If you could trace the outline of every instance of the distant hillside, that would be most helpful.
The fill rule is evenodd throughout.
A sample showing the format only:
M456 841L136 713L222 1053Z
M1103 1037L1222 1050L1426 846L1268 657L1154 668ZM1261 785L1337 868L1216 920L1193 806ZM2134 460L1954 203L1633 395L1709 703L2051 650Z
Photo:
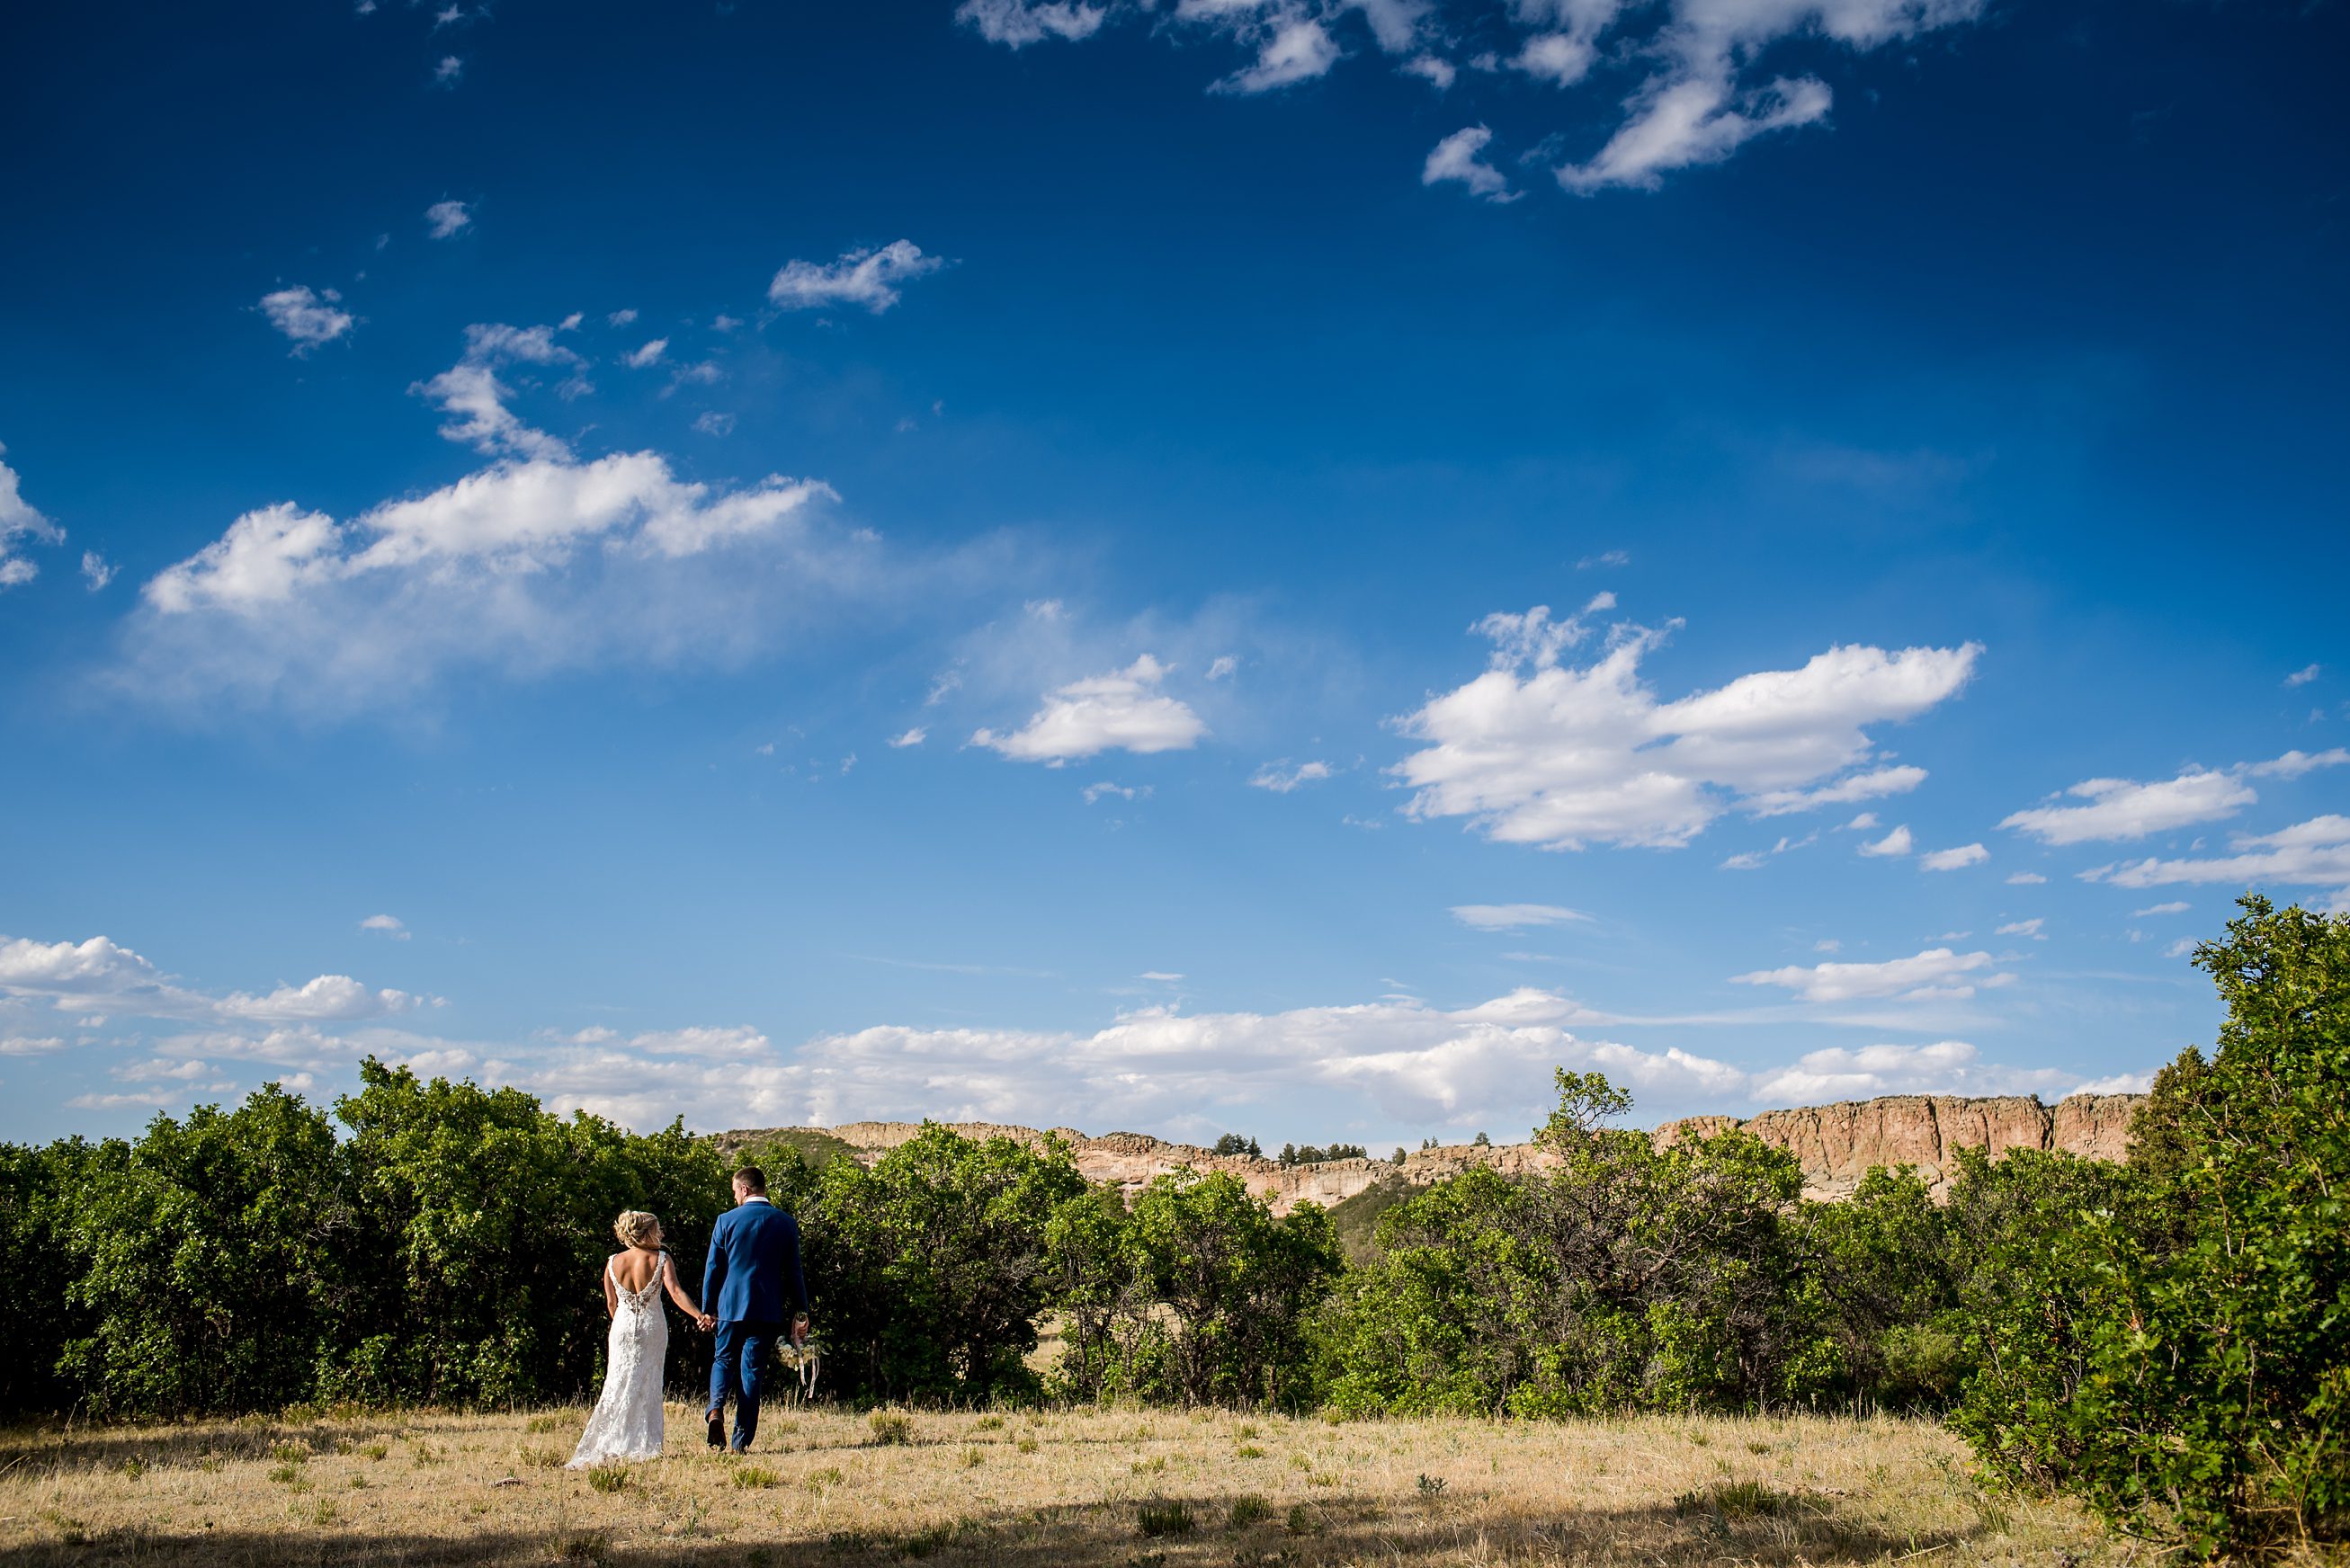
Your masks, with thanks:
M1871 1166L1913 1164L1940 1195L1956 1174L1956 1149L1985 1147L1995 1156L2014 1148L2059 1149L2095 1158L2119 1159L2126 1153L2129 1127L2143 1096L2084 1094L2048 1106L2033 1096L1967 1097L1908 1096L1766 1112L1750 1119L1707 1116L1665 1123L1649 1135L1660 1144L1739 1127L1795 1155L1803 1168L1806 1196L1827 1200L1847 1197ZM1401 1167L1381 1159L1350 1159L1284 1168L1270 1158L1217 1155L1204 1148L1125 1131L1095 1137L1065 1127L1051 1131L1072 1147L1079 1170L1093 1180L1136 1189L1180 1168L1232 1172L1282 1212L1307 1199L1333 1209L1380 1185L1425 1186L1481 1163L1508 1171L1539 1171L1550 1158L1532 1145L1456 1145L1409 1153ZM915 1122L859 1122L827 1128L741 1129L715 1135L713 1141L727 1152L788 1142L816 1158L845 1152L868 1164L920 1130ZM1003 1136L1032 1143L1047 1135L1023 1126L951 1124L969 1137ZM1350 1218L1367 1230L1368 1202L1352 1206Z

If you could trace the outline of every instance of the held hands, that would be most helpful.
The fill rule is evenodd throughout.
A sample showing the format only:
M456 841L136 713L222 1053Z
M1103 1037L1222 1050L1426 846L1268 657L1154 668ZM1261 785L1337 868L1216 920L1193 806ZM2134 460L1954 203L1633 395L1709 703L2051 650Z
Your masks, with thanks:
M704 1332L708 1332L714 1328L716 1320L713 1314L705 1312L695 1315L696 1327Z

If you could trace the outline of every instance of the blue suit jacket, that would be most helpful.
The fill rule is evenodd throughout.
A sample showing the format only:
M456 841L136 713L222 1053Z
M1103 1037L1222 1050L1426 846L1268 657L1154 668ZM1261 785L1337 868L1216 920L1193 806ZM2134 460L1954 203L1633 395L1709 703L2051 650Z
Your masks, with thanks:
M702 1307L723 1322L785 1323L792 1311L806 1311L807 1300L800 1256L798 1229L795 1217L764 1201L748 1200L721 1216L712 1231L702 1294Z

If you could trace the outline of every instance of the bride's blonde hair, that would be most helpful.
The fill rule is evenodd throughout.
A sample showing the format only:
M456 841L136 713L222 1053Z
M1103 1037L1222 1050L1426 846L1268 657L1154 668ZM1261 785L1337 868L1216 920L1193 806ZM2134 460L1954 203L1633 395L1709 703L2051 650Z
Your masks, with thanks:
M625 1210L619 1215L613 1226L615 1235L623 1244L632 1247L646 1247L660 1231L660 1223L657 1216L648 1211Z

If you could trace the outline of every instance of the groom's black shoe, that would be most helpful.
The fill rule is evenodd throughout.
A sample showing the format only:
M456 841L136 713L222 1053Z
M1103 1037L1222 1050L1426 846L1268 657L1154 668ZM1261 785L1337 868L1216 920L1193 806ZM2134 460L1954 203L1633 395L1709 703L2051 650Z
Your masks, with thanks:
M707 1416L707 1446L712 1449L723 1449L727 1445L723 1413L713 1412Z

